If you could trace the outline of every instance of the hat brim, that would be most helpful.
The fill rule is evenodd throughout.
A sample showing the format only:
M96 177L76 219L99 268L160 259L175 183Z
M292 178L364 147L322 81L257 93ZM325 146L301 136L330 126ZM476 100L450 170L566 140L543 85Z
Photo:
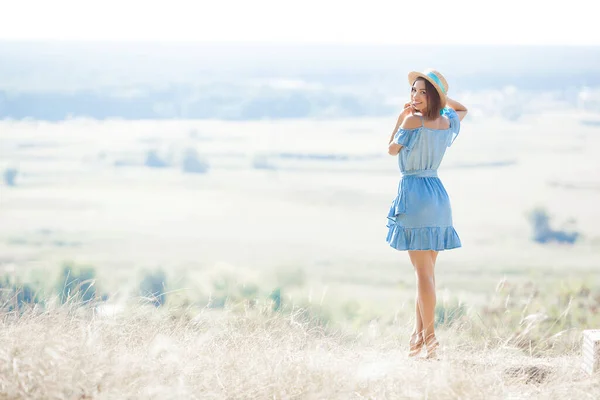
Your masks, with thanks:
M447 100L446 99L447 97L438 84L428 76L420 72L413 71L408 74L408 83L412 86L417 78L422 78L426 80L434 86L438 93L440 98L442 107L446 107Z

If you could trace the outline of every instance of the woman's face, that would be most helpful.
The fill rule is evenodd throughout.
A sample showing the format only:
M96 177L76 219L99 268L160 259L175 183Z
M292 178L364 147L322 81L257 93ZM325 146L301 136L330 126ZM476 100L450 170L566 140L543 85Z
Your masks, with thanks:
M419 111L425 111L427 108L427 99L425 82L421 79L417 79L414 83L411 89L411 103L414 108Z

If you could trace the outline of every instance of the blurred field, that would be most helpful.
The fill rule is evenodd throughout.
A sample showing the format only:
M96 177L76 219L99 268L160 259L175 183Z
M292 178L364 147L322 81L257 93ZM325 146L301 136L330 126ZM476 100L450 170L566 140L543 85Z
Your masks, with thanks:
M389 305L398 300L403 287L413 287L413 273L406 254L394 251L385 244L385 217L399 180L396 158L386 155L385 145L394 122L392 118L329 121L241 122L203 121L141 122L74 120L61 123L2 121L0 131L2 168L13 167L19 171L15 187L1 186L0 206L0 271L49 275L66 259L94 266L109 289L116 290L139 269L161 267L183 289L191 277L201 280L206 273L225 267L241 276L264 282L286 271L300 271L313 293L347 296ZM452 199L455 225L465 247L441 254L438 263L439 288L460 297L482 300L503 276L593 280L596 284L600 257L600 160L596 154L600 140L599 115L579 114L552 114L511 122L500 120L484 123L475 116L466 119L461 134L447 155L439 173ZM527 216L534 207L544 207L553 218L551 223L557 228L566 223L583 235L575 245L541 245L532 241L532 228ZM209 167L206 173L184 173L181 160L187 149L194 149ZM143 164L151 150L168 166L154 169Z
M542 115L514 122L499 119L485 124L475 114L465 120L461 134L445 158L440 174L452 200L455 225L465 247L440 254L437 267L438 302L437 323L444 350L442 360L431 363L408 360L404 354L413 317L414 277L407 254L394 251L385 244L387 210L396 192L399 175L395 157L386 155L386 142L394 123L393 118L246 122L200 121L100 121L79 119L56 123L6 120L0 123L0 168L17 170L13 186L0 185L0 290L5 276L4 299L11 298L8 282L31 283L45 304L18 317L11 299L5 303L0 341L0 389L9 396L71 398L239 398L597 398L598 382L580 373L579 333L600 325L600 212L599 114ZM94 294L108 297L107 306L82 308L56 304L66 266L90 267ZM548 211L551 227L580 233L576 244L535 243L529 215L535 207ZM159 309L139 307L139 282L158 269L166 274L155 277L167 303Z

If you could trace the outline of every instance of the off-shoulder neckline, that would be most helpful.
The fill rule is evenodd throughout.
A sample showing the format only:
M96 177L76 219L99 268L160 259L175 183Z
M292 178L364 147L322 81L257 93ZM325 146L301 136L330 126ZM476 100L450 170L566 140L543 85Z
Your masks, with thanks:
M451 129L451 127L443 129L435 129L423 126L419 128L422 129L426 129L432 131L447 131Z
M414 128L408 128L410 129L402 128L398 128L407 131L414 131L425 128L426 129L431 130L429 131L440 132L447 131L452 129L452 124L451 119L450 117L446 115L446 117L449 121L449 127L444 129L437 129L426 127L423 122L423 118L424 117L420 116L421 122L421 126ZM448 109L453 111L455 111L452 109Z
M436 132L441 132L451 130L451 127L444 129L436 129L423 126L420 126L420 127L409 129L403 128L399 128L399 130L408 131L415 131L423 129L425 129Z

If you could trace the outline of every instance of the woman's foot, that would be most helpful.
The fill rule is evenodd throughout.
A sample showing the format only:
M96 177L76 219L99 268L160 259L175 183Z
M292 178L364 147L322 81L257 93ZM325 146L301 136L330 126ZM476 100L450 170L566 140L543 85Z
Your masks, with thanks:
M421 334L412 334L411 337L409 344L409 357L414 357L418 355L421 351L425 343Z
M437 359L438 357L437 350L439 346L439 343L436 338L434 334L430 334L427 338L424 343L427 350L426 360L427 359Z

